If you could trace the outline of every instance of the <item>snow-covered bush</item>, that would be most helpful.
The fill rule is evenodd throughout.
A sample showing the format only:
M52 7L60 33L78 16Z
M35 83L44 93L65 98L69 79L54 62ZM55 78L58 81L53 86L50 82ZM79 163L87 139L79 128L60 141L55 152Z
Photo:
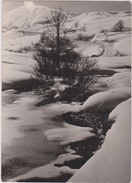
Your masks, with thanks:
M83 38L83 36L80 32L77 36L78 40L82 40Z

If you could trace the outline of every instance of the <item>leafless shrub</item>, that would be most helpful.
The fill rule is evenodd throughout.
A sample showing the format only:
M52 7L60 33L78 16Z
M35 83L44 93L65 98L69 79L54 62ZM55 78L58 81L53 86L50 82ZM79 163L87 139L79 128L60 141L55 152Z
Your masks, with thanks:
M79 21L76 21L74 25L76 29L79 25Z
M77 36L77 40L82 41L90 41L95 35L94 34L89 36L85 35L84 35L81 33L80 32Z
M128 56L128 54L121 52L120 52L116 50L116 52L115 56L120 56L121 57Z
M122 32L124 29L124 21L123 20L119 20L112 28L112 32Z

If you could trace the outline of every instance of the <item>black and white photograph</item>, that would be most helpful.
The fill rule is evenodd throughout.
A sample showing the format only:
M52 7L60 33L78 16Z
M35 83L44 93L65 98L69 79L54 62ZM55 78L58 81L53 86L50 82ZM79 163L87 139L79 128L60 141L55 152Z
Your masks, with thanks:
M34 182L92 183L127 183L131 182L131 1L66 1L18 0L4 0L2 1L1 50L1 80L2 86L1 97L1 182Z

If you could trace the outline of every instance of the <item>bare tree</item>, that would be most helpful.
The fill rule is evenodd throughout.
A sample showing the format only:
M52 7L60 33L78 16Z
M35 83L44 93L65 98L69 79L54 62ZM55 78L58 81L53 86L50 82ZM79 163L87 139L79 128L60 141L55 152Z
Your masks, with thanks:
M51 15L49 17L49 21L50 23L47 28L48 30L48 35L49 33L48 37L51 37L52 41L53 43L54 41L54 48L56 48L56 58L55 62L57 63L57 66L60 73L60 55L62 52L63 43L67 32L65 28L65 24L69 15L68 14L67 12L63 12L61 7L54 10L51 10Z

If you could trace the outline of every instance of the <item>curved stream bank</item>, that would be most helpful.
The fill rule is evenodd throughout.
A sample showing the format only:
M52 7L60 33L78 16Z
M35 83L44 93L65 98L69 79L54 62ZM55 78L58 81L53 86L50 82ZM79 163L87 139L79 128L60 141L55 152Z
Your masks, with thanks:
M106 117L99 116L95 117L96 115L88 113L77 112L80 106L78 103L66 104L58 102L53 104L37 107L35 105L41 101L39 97L30 92L18 93L14 90L4 90L2 96L3 100L2 113L3 114L2 119L2 180L7 181L12 178L17 177L21 179L22 174L26 175L31 170L36 168L36 172L38 173L38 169L42 167L45 173L42 179L38 178L38 179L33 178L35 173L32 174L28 177L22 177L23 181L66 181L89 159L101 145L105 136L100 134L102 134L101 127L102 123L99 121L103 120L106 121L108 117L107 113L106 115L102 114ZM86 119L90 122L88 124Z

